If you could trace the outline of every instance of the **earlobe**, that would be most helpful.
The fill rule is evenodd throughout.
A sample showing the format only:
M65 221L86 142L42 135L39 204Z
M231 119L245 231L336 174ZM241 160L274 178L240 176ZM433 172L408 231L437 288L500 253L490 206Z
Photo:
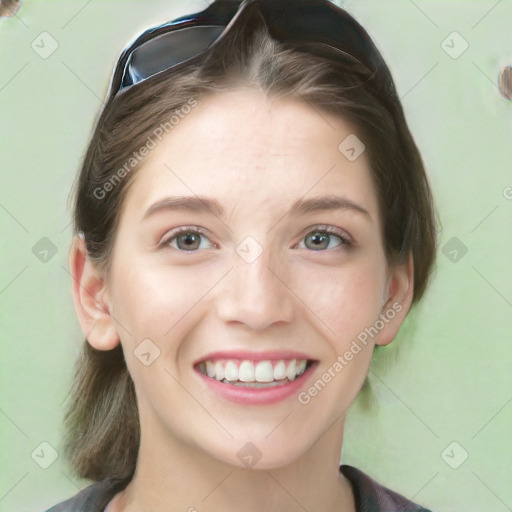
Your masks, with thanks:
M387 345L393 340L406 317L410 309L412 302L414 290L414 267L412 255L411 253L405 263L392 267L387 289L387 300L385 300L380 317L384 326L379 332L375 339L376 345Z
M69 265L72 278L72 289L74 304L78 319L90 345L99 350L110 350L116 347L120 342L114 319L111 317L108 301L108 296L105 282L97 268L87 255L85 240L78 235L73 240L69 255Z

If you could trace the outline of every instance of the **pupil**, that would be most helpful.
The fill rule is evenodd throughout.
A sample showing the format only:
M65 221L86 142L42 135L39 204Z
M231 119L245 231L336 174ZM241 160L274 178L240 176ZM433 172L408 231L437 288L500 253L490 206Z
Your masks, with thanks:
M197 236L194 234L188 233L184 235L182 235L181 239L184 244L185 245L189 247L190 247L196 243L197 241Z
M313 243L316 247L318 247L326 241L327 237L325 234L319 233L321 234L315 234L311 236L311 239Z

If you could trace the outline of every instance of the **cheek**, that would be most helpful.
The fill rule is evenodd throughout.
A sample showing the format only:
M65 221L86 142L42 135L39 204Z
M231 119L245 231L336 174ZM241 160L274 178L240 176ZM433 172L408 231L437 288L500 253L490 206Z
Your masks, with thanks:
M162 351L167 347L163 341L173 335L174 331L179 330L180 322L194 306L204 291L204 286L200 286L197 282L199 276L193 272L192 267L171 271L162 272L157 265L146 265L142 262L131 262L125 260L124 264L118 266L116 274L112 280L114 313L120 323L127 327L119 331L122 340L130 345L138 345L145 337L153 340Z
M170 271L168 267L166 272L159 271L159 267L147 265L143 262L125 261L116 268L116 275L112 282L114 313L119 326L118 330L127 367L134 383L138 396L151 401L163 386L173 386L173 381L163 369L167 369L177 378L179 373L178 361L181 349L180 340L184 339L190 326L188 320L194 315L194 307L206 291L198 283L192 284L185 278L188 270ZM144 353L149 353L152 361L147 367L142 358Z
M304 301L320 322L325 328L326 337L340 349L368 326L373 324L381 311L385 277L384 267L375 263L368 265L348 266L334 270L316 271L314 277L302 281L303 296L308 298Z

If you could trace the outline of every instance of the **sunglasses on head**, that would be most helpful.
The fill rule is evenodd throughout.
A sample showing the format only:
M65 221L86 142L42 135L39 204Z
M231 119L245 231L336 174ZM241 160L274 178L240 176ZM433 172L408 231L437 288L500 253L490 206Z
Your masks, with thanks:
M278 41L296 49L328 58L349 67L380 94L394 96L394 85L389 71L379 52L363 27L347 13L327 0L216 0L206 9L198 13L187 15L147 30L122 52L111 79L109 96L110 100L120 93L158 74L172 70L177 71L197 61L207 52L223 40L233 27L257 19L264 21L270 35Z

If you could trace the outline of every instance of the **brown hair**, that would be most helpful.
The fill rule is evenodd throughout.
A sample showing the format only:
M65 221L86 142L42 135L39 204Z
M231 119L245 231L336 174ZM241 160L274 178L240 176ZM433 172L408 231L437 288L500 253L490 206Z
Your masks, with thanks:
M353 122L366 146L379 202L386 253L390 262L399 262L412 253L415 273L414 303L424 294L436 252L436 227L431 193L420 155L407 126L399 100L394 89L394 113L390 111L374 93L351 72L322 58L291 49L271 38L263 26L233 32L198 64L175 73L162 73L127 90L106 104L96 123L74 191L74 231L84 234L88 253L100 270L108 274L110 257L123 200L136 172L137 166L117 182L119 171L137 150L145 144L155 129L193 98L198 101L206 95L238 85L257 88L267 95L293 97L326 112L336 113ZM110 351L95 350L86 341L76 365L76 372L65 419L67 431L64 450L77 476L97 481L109 476L129 479L134 473L140 437L138 413L134 386L125 363L121 345ZM116 184L105 194L96 193L107 182Z

